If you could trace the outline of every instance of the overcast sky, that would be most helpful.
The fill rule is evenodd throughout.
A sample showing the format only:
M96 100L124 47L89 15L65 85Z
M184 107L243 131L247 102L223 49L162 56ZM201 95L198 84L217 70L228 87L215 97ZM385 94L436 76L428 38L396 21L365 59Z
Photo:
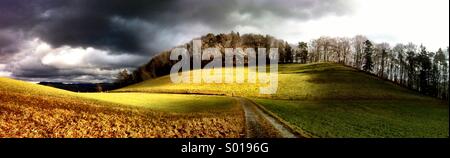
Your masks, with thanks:
M365 35L376 42L403 43L412 42L426 45L430 51L449 46L449 0L443 0L252 0L170 0L160 1L84 0L71 0L67 1L51 0L0 0L0 76L4 76L31 81L94 82L110 82L119 69L127 68L132 69L145 63L158 52L189 41L193 38L209 33L227 33L232 32L269 34L292 43L309 40L323 36L343 36L350 37L360 34Z

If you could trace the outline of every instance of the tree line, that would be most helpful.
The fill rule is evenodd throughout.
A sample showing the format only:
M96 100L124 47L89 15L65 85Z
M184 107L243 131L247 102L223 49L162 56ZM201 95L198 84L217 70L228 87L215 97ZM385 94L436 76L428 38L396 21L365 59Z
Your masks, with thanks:
M447 100L449 99L449 54L449 47L444 50L440 48L435 52L427 50L425 46L412 43L402 44L401 43L391 46L387 43L375 43L364 36L359 35L352 38L340 37L322 37L311 40L308 44L304 42L299 42L296 47L292 49L293 55L287 54L281 54L279 55L290 55L282 58L289 58L288 62L304 63L325 62L331 62L340 63L375 75L383 79L391 81L397 84L419 92L423 94Z

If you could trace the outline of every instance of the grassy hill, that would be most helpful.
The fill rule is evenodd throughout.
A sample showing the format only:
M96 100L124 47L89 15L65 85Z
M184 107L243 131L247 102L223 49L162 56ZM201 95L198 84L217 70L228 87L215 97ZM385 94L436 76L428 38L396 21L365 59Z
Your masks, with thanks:
M233 96L243 96L251 98L292 125L298 130L316 137L448 137L448 107L447 103L422 95L378 78L342 65L329 63L319 63L315 64L293 64L279 65L279 78L278 93L271 95L262 95L258 93L258 85L245 83L241 84L172 84L169 75L146 81L117 90L117 92L153 92L176 93L194 93L223 94Z
M44 86L6 78L0 78L0 137L240 137L244 127L243 114L242 110L233 99L219 96L202 96L158 94L84 93L75 93Z
M279 80L277 93L273 95L263 95L259 94L259 87L267 84L251 84L247 83L239 84L235 83L231 84L222 83L218 84L203 83L197 84L172 84L169 75L150 80L147 80L140 83L116 90L116 92L161 92L184 93L196 93L219 94L242 96L275 99L304 100L333 99L425 99L416 93L387 82L376 77L362 73L352 68L346 67L342 65L329 63L320 63L316 64L306 64L308 65L292 64L280 65L278 79ZM249 70L245 70L245 76L247 76Z

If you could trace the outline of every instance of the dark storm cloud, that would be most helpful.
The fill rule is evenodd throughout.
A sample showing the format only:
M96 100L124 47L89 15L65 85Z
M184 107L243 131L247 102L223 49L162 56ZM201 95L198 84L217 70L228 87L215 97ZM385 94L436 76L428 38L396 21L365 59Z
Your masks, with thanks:
M16 43L19 43L16 40L6 33L4 33L0 32L0 59L2 59L2 57L6 58L8 54L9 54L13 53L17 51Z
M20 44L23 39L24 36L22 32L17 32L9 30L0 30L0 64L7 61L11 54L17 53L20 49Z
M159 50L165 48L156 48L152 50L144 45L155 40L157 31L152 32L146 31L144 40L141 33L145 30L136 30L115 24L111 19L118 17L128 20L136 19L156 25L153 30L171 29L181 24L190 23L199 23L216 29L227 30L238 24L251 24L253 21L242 21L230 18L230 14L246 15L256 20L270 14L284 18L292 18L301 20L319 17L328 14L342 14L349 10L347 2L336 0L301 0L269 1L265 0L255 1L220 0L216 1L194 0L179 1L169 0L159 1L137 0L132 1L114 0L76 0L70 1L48 0L8 0L0 2L2 13L0 15L1 27L30 30L37 36L57 47L62 45L81 46L91 46L99 48L118 50L125 52L147 54L151 51Z
M128 30L112 25L111 18L117 16L128 18L142 18L150 20L164 10L170 5L171 1L135 1L127 2L119 0L76 0L70 1L48 0L8 0L0 2L0 22L0 28L31 31L34 35L39 37L57 47L62 45L81 46L91 46L108 49L115 49L132 53L142 51L136 33L132 30Z
M210 32L229 32L238 25L257 27L263 25L279 25L280 19L290 19L301 21L322 17L331 14L340 15L349 13L351 2L347 0L207 0L134 0L127 1L121 0L70 0L66 1L58 0L0 0L0 64L8 62L8 57L17 53L21 42L27 39L38 38L48 43L54 48L65 46L86 48L90 47L107 51L110 55L125 54L133 54L143 57L138 64L135 60L123 61L125 66L136 66L144 63L151 56L162 50L188 41L182 41ZM39 70L21 69L17 66L9 66L15 67L13 75L23 77L36 77L35 73L41 75L41 71L53 71L42 77L58 77L71 74L81 75L86 73L78 70L71 72L67 70L62 71L53 67L43 67ZM120 64L101 61L101 68L108 67L115 68ZM19 34L26 37L16 38Z

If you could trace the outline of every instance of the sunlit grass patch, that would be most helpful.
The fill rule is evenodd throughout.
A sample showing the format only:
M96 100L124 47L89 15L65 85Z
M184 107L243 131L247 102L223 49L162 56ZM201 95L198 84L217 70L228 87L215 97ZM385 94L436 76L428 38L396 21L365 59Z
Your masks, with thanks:
M252 72L257 73L246 68L221 68L222 73L222 83L205 83L207 82L195 83L193 81L194 77L194 73L203 70L194 70L190 72L190 78L191 83L172 83L169 75L150 80L145 81L120 89L114 91L118 92L159 92L182 93L186 93L215 94L225 95L240 96L260 96L259 92L259 88L267 86L269 84L260 83L256 76L256 83L248 83L248 74ZM240 70L244 72L242 76L244 79L243 83L237 83L236 78L236 71ZM226 83L225 80L227 76L233 79L232 83ZM227 71L233 73L226 73Z
M317 63L313 64L279 64L278 87L276 94L267 95L259 93L260 87L265 87L269 84L253 83L247 82L249 72L248 68L238 68L244 69L245 83L172 83L169 76L165 76L154 79L144 81L140 83L116 90L118 92L153 92L176 93L190 93L213 94L220 94L232 96L238 96L262 98L284 99L295 100L309 100L332 99L423 99L423 97L414 92L356 70L339 64L327 63ZM256 76L259 73L255 72Z
M220 96L189 95L177 94L161 94L139 93L82 93L81 96L97 100L119 104L126 105L148 108L154 110L168 112L182 112L186 113L199 112L225 112L231 108L235 107L235 100L231 98Z
M54 88L36 84L29 83L27 82L15 80L14 79L4 78L0 77L0 91L16 92L20 93L29 94L35 94L51 96L60 96L62 95L67 96L74 95L74 93L67 91Z

